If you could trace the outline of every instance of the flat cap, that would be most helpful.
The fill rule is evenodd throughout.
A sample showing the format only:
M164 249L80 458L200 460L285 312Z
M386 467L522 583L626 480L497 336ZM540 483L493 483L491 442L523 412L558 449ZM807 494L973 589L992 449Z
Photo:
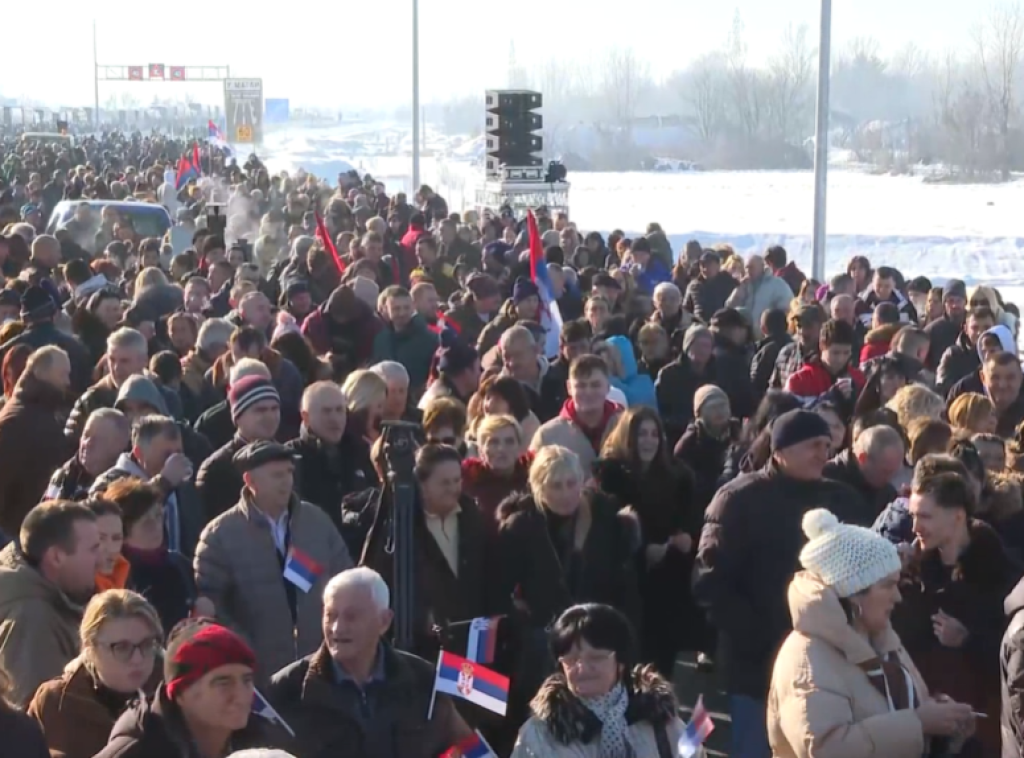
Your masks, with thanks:
M241 473L251 471L269 463L281 461L295 461L297 456L292 450L279 443L272 441L257 441L247 445L237 452L232 459L235 465Z

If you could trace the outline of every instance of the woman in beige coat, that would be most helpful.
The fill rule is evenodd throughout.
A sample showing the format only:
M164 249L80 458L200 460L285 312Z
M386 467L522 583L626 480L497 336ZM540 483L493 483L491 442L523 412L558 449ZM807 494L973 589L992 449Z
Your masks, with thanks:
M810 540L799 555L804 570L795 576L789 588L789 603L794 629L782 646L775 663L769 695L767 725L774 758L920 758L930 752L933 738L950 738L948 754L955 754L957 744L973 731L974 719L970 706L929 695L921 677L890 625L890 615L899 598L898 581L901 564L894 545L865 528L841 524L829 510L817 509L805 514L802 527Z

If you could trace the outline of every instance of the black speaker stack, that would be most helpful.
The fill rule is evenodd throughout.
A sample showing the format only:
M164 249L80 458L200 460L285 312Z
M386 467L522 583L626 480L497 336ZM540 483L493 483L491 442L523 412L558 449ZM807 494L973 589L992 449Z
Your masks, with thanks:
M524 182L544 181L543 161L540 154L543 149L543 139L538 133L543 127L543 117L537 112L542 106L542 96L539 92L524 90L488 90L486 94L486 179L491 180Z

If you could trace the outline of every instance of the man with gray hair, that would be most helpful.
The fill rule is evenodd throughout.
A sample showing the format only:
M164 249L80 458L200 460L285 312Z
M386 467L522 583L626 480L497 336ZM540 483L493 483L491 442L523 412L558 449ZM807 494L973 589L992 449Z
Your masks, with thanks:
M513 377L523 385L533 412L542 423L556 417L559 413L566 397L564 382L559 380L550 371L550 363L542 356L543 346L528 327L522 324L517 324L505 331L499 338L499 347L502 365L502 375Z
M43 497L47 500L55 499L79 501L85 499L96 478L114 466L119 456L130 444L131 429L128 418L120 411L113 408L102 408L92 413L87 421L76 454L55 472Z
M99 496L115 481L128 477L135 477L158 487L164 495L164 520L165 542L168 549L191 557L194 553L199 534L205 522L197 494L191 484L193 466L183 452L181 430L173 418L154 414L137 419L132 431L130 452L122 453L110 469L98 477L90 490L90 495Z
M905 466L905 443L901 433L888 425L877 425L864 430L853 442L851 449L843 451L824 466L823 476L847 484L860 495L872 519L876 517L899 495L892 483Z
M132 328L124 327L110 334L107 340L106 364L107 374L86 391L76 402L65 427L65 435L77 443L82 434L85 423L92 413L101 408L109 408L115 406L120 388L131 376L145 374L148 360L148 342L142 333ZM179 418L181 410L181 401L177 393L155 382L171 415Z
M393 648L386 639L393 618L388 585L378 573L364 566L343 571L330 579L323 593L322 644L318 651L276 672L264 693L271 704L296 733L296 752L300 755L347 755L400 756L404 758L433 758L473 734L446 694L434 694L435 665L416 656Z
M792 290L785 280L775 276L767 267L764 258L758 255L751 255L746 264L747 274L726 301L726 307L735 308L745 315L753 327L756 340L763 336L760 329L761 315L766 311L776 309L787 311L793 298Z

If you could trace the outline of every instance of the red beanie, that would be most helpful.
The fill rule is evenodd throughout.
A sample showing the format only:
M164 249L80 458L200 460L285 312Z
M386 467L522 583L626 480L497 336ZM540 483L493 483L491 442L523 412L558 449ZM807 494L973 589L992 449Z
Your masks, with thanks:
M204 618L181 624L171 633L164 662L164 680L168 698L174 700L177 694L194 684L206 674L226 665L240 664L255 670L256 660L254 652L239 635Z

